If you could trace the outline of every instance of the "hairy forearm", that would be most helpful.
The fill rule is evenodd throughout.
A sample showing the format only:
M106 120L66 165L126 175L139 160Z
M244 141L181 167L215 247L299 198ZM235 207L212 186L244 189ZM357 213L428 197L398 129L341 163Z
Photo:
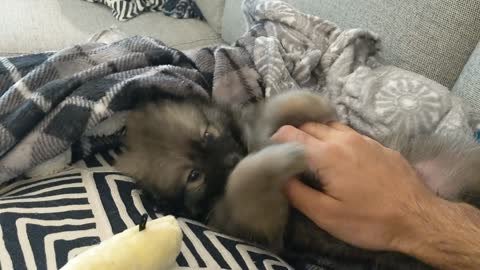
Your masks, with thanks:
M424 207L420 206L421 211L417 212L414 218L416 221L410 223L415 226L404 240L400 241L396 248L397 250L417 258L439 269L451 270L456 269L469 270L480 269L480 210L466 204L449 202L442 200L436 200L434 204Z

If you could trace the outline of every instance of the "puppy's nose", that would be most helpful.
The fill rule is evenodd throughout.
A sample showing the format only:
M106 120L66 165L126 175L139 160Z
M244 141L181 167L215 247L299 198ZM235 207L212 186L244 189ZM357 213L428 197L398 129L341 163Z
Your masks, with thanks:
M226 157L225 162L226 165L231 168L235 166L241 159L242 158L240 154L235 153L231 153L233 154L230 154Z

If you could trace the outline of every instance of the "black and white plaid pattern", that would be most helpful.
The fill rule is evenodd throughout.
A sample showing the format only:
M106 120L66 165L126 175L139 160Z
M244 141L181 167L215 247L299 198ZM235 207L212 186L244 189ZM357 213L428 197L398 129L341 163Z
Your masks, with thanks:
M53 54L40 54L9 58L0 58L0 183L23 174L28 170L67 151L72 151L74 161L86 156L99 147L119 140L127 111L144 102L162 98L210 98L210 96L225 102L240 103L260 98L263 96L253 64L245 50L241 48L214 48L197 51L192 57L197 64L181 52L163 45L160 41L145 37L131 37L109 45L101 44L87 44L66 49ZM235 79L229 85L230 92L216 90L231 79ZM253 80L247 78L247 74L253 74Z
M84 0L90 2L103 4L111 8L113 16L120 21L126 21L137 16L142 13L147 11L162 12L167 16L178 18L203 18L200 10L193 0Z
M29 168L58 155L67 150L73 142L78 141L85 132L89 132L102 121L110 118L117 113L131 109L137 103L163 95L177 97L195 95L208 98L207 90L208 86L199 72L194 69L194 64L180 52L166 47L160 42L152 39L134 37L111 45L95 44L88 44L63 50L53 55L42 54L1 60L0 105L0 182L17 176ZM122 128L123 123L119 122L112 134Z

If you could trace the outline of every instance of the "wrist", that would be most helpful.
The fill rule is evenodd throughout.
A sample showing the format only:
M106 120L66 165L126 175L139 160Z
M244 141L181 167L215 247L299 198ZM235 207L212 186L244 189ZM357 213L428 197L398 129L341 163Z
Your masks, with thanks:
M450 230L452 227L445 223L445 218L444 214L452 211L451 209L456 207L456 204L435 196L430 197L417 202L404 211L401 221L401 228L393 239L390 246L390 250L399 252L413 256L421 250L432 245L434 241L441 241L440 236L450 234L445 230Z
M478 247L480 232L480 211L470 205L463 203L450 202L437 197L417 205L417 210L408 217L405 222L407 229L395 239L392 244L392 250L406 254L416 258L439 269L477 269L480 264L480 251Z

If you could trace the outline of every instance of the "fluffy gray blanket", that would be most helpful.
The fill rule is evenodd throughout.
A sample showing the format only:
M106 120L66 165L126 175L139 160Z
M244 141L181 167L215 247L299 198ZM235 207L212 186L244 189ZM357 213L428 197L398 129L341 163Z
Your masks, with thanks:
M451 96L447 88L420 75L392 66L383 65L378 61L379 39L373 32L357 29L342 30L334 24L317 17L301 13L284 2L265 0L246 0L244 4L244 11L251 30L238 44L245 44L253 58L256 67L265 83L267 96L293 88L308 88L326 94L336 106L342 120L356 129L373 137L378 138L400 130L408 134L440 132L466 132L470 134L472 129L466 106L458 99Z

